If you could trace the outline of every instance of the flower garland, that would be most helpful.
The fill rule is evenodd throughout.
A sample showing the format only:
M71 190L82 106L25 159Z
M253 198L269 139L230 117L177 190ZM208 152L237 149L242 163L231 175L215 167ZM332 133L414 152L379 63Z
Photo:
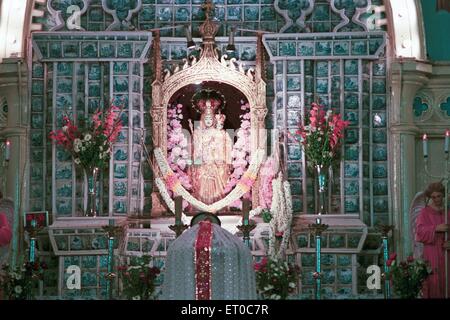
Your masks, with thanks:
M171 212L175 214L175 203L170 196L165 184L161 178L157 177L155 180L156 185L164 201L168 207ZM183 224L186 224L190 221L187 217L184 212L182 212L181 217Z
M167 145L168 155L167 159L170 167L182 185L189 191L192 187L191 182L189 177L186 173L187 166L189 159L189 153L187 149L188 145L187 139L183 133L181 122L183 118L182 110L183 106L182 104L177 104L168 109L168 136Z
M195 207L203 211L214 213L229 205L239 199L245 194L250 191L251 187L256 180L258 171L263 159L264 153L264 149L258 149L255 154L249 167L242 177L230 193L222 199L212 204L208 205L192 196L182 185L176 177L167 162L160 148L155 148L154 153L156 161L161 171L164 180L171 190Z
M231 191L237 184L239 180L243 175L250 161L250 142L251 128L250 119L251 117L249 104L241 100L241 108L245 113L239 116L241 120L240 128L237 132L237 142L233 145L232 156L232 165L234 169L225 187L224 192L226 193ZM241 207L241 200L237 199L232 205L236 207ZM250 198L250 193L244 195L245 198Z
M271 236L269 240L269 256L275 259L281 258L287 247L290 235L290 230L292 219L292 202L290 185L288 181L283 181L283 176L280 171L277 178L272 181L273 193L271 212L273 216L269 224L269 227L271 232ZM281 237L281 242L278 250L275 249L276 239Z

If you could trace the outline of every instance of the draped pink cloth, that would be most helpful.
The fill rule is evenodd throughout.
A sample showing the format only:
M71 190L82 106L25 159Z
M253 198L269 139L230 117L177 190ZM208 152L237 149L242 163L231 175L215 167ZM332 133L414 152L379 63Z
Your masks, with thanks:
M445 240L445 233L435 231L437 225L445 223L445 215L428 206L423 208L417 220L416 236L416 240L424 244L423 257L424 260L428 260L433 270L431 275L426 280L423 287L423 298L445 298L445 250L443 247ZM448 211L448 220L450 223L450 211ZM448 264L450 270L450 258ZM450 257L450 251L447 255ZM450 288L450 281L449 283L449 290Z
M0 246L3 246L8 245L11 240L12 236L11 228L9 225L6 215L2 213L0 213Z

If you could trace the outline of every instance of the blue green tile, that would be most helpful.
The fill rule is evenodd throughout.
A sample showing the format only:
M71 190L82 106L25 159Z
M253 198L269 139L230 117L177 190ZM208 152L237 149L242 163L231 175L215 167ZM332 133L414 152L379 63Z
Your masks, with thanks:
M344 184L344 191L345 195L358 195L359 191L359 181L347 180L346 180Z
M388 203L387 199L383 198L379 199L375 198L374 201L374 212L378 213L381 212L387 212L388 210Z
M113 44L105 43L101 43L100 46L100 57L105 58L110 58L114 57L115 51L115 47Z
M87 43L82 43L81 52L81 56L85 58L96 58L98 54L98 48L96 43L90 42L85 42Z
M344 74L347 75L357 75L358 73L358 60L345 60L344 65Z
M350 178L355 178L359 176L359 165L356 163L345 163L344 168L344 176Z
M386 83L384 79L373 79L372 84L372 89L374 94L381 93L386 93Z
M377 146L373 146L373 160L376 161L386 161L387 159L387 146L385 145L375 145Z
M387 165L385 164L374 164L373 169L373 177L376 178L386 178L387 176Z
M337 258L337 264L340 266L350 266L351 264L351 255L338 255Z
M334 55L348 55L349 53L349 46L348 42L344 41L335 41L333 47L333 51Z
M314 54L314 43L312 42L300 42L298 46L298 51L297 55L302 56L313 56Z
M144 7L140 10L139 15L140 19L144 21L155 21L155 7L153 6L142 6Z
M328 91L328 79L316 79L316 92L319 93L327 93Z
M348 268L349 269L338 269L337 271L338 279L341 284L351 284L352 282L352 269Z
M345 120L349 121L349 125L353 126L357 126L359 122L359 116L357 111L345 111L344 118Z
M345 147L344 158L345 160L350 161L357 161L359 158L359 147L356 145L349 145L351 146L346 145Z
M317 56L326 55L331 55L331 41L317 41L316 44L315 48L316 50L315 52Z
M350 198L351 197L346 197L344 203L345 213L357 213L359 210L359 199L358 197L354 197Z
M275 20L276 16L273 6L261 6L261 20L264 21L270 21Z
M173 8L165 6L167 7L158 7L157 10L157 20L160 21L169 22L167 21L172 21L172 9Z
M188 7L179 7L177 8L176 9L175 16L175 20L178 21L189 21L190 19L190 8Z
M352 54L355 55L367 55L367 44L365 40L359 40L357 41L352 41Z
M358 91L358 79L357 77L345 76L344 79L344 90L347 91L354 91L352 92Z
M295 56L296 54L296 47L294 42L289 42L291 43L285 42L281 42L280 45L279 54L282 56Z
M296 91L300 90L300 77L294 76L288 76L287 79L287 87L288 91Z
M259 19L259 7L257 6L245 6L244 9L244 20L247 21L258 21Z
M345 247L345 236L343 235L332 234L331 236L330 234L330 248L341 248Z
M130 43L119 43L117 51L117 56L121 58L131 58L132 56L132 44Z

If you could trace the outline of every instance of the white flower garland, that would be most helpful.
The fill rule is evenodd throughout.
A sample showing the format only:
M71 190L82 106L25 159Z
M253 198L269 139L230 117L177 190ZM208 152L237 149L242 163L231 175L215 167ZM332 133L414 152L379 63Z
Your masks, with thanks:
M288 181L283 181L282 173L280 172L277 178L272 181L273 193L271 209L272 219L269 224L270 231L271 235L269 241L269 250L268 254L274 259L278 259L281 258L288 245L290 234L290 230L292 219L292 202L290 185ZM277 251L275 247L276 239L276 232L282 232L283 234L279 249Z
M175 203L170 196L168 191L164 183L161 178L158 177L155 179L156 185L164 201L168 207L171 212L175 214ZM183 211L181 214L181 219L184 225L189 223L189 220Z
M214 213L229 205L242 197L245 193L249 191L247 186L243 184L241 179L240 181L226 197L212 204L208 205L192 196L177 180L171 188L171 189L185 200L195 207L203 211ZM258 171L263 159L264 153L264 149L258 149L253 157L249 167L242 177L255 181L256 179ZM167 162L160 148L155 148L154 151L156 161L166 182L169 178L173 176L174 174Z

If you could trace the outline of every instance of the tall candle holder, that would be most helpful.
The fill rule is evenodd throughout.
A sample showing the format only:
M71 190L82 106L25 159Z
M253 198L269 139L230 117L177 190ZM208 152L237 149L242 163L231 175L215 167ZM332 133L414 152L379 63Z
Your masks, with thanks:
M328 229L328 225L322 223L322 221L319 215L314 224L309 224L308 226L309 228L315 236L316 255L315 272L313 273L313 277L315 281L315 299L320 301L321 297L321 236L324 231Z
M169 229L175 232L177 239L188 227L188 225L182 223L181 214L182 216L182 197L178 196L174 198L175 206L175 224L173 225L169 225Z
M389 274L389 267L387 264L387 262L389 258L389 248L388 235L390 231L394 229L394 226L390 225L380 225L376 228L381 232L382 236L383 254L383 263L384 271L382 275L382 276L384 283L384 295L385 299L390 299L391 297L390 279Z
M429 160L428 151L428 139L426 134L422 135L423 145L424 167L425 172L428 177L433 179L440 180L444 186L445 190L444 203L444 214L445 224L448 224L448 216L447 212L448 208L448 185L450 181L449 158L450 131L450 130L447 129L445 133L444 148L444 170L441 171L444 172L440 175L435 175L431 174L428 168L428 158ZM448 277L448 250L445 250L445 298L449 298ZM445 231L445 242L448 242L448 231Z
M249 220L249 215L251 203L248 199L244 199L242 202L242 225L237 225L237 229L241 231L243 235L243 240L247 247L251 248L250 243L250 234L252 230L256 228L255 224L250 225Z
M114 225L114 220L110 220L109 225L101 228L107 233L108 241L108 245L107 268L107 273L105 276L106 280L106 288L108 301L112 299L112 283L117 276L117 274L113 272L114 266L114 242L117 237L122 233L123 227Z
M33 264L36 260L36 240L38 232L42 229L42 227L38 225L36 219L32 219L30 225L27 225L25 228L29 235L30 244L29 253L29 262Z

